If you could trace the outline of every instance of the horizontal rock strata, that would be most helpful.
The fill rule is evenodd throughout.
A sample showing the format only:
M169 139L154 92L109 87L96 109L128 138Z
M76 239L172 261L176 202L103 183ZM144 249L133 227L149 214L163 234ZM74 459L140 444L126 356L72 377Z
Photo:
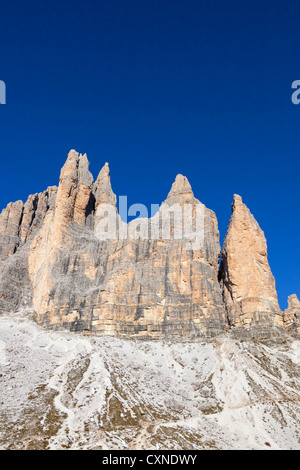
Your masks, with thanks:
M288 308L283 312L283 316L284 324L287 330L291 333L296 335L300 333L300 302L298 299L297 295L294 294L288 297Z
M231 217L222 252L221 268L219 262L221 253L216 215L196 199L186 177L178 174L166 199L154 217L136 219L127 224L118 214L116 197L112 189L108 163L104 165L94 183L87 157L71 150L61 171L58 188L50 187L43 193L30 196L25 204L20 201L8 205L0 215L0 313L13 311L24 307L33 309L38 322L51 327L64 327L78 331L84 330L95 333L155 338L162 337L208 338L230 330L241 336L253 335L259 337L277 336L282 330L298 332L299 306L293 296L283 316L278 304L274 278L269 267L266 240L258 224L239 196L234 197ZM114 237L102 237L108 225L107 209L116 222ZM165 220L170 221L168 237L165 231ZM187 221L190 232L184 233ZM185 215L180 220L177 211Z
M30 247L29 272L33 288L33 306L37 313L38 320L49 325L64 325L76 330L88 330L100 333L157 337L161 335L190 336L212 336L225 330L225 311L220 287L218 281L218 262L220 253L219 234L215 214L203 206L205 226L204 246L195 251L185 249L186 240L145 239L138 236L136 221L132 221L126 228L132 235L125 239L99 240L97 233L98 214L102 204L109 204L116 208L116 198L112 191L108 165L106 164L93 185L86 158L71 151L62 170L57 194L55 210L48 214L42 229ZM168 205L188 202L192 205L201 204L195 198L188 182L184 177L178 176L162 210ZM123 224L118 217L118 225ZM144 221L148 228L149 220Z

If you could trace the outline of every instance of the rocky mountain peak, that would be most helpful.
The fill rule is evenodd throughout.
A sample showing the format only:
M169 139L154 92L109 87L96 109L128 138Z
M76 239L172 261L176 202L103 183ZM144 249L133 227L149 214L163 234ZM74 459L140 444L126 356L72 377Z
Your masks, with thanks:
M282 326L282 319L277 297L274 278L268 262L267 247L265 236L259 225L239 195L235 195L232 206L232 213L223 246L220 273L220 277L228 318L230 325L251 326L255 327L264 320L265 324Z
M182 202L194 200L194 195L190 184L188 180L184 175L178 174L175 179L174 183L173 183L170 191L165 202L169 204L173 204L178 202Z
M293 294L288 297L288 308L296 308L300 310L300 302L296 294Z
M184 194L189 194L193 195L193 192L190 184L187 178L181 174L178 174L175 179L174 183L173 183L170 191L168 197L171 196L179 195Z
M99 204L110 204L116 207L116 196L112 190L110 174L109 164L106 162L100 171L94 186L93 192L94 192L96 203L96 209Z
M280 331L299 333L300 303L296 295L290 296L288 307L283 314L279 308L275 283L268 261L267 243L263 232L240 195L234 194L231 216L221 255L221 264L219 268L220 246L217 216L202 204L204 241L200 248L188 251L186 241L174 235L183 219L170 215L170 237L158 235L150 238L149 220L144 221L147 230L140 231L141 218L131 222L137 224L138 237L133 230L128 238L115 237L104 239L98 237L95 228L102 216L96 214L100 204L112 204L117 215L116 198L111 185L109 165L105 162L94 184L87 156L71 150L61 171L58 188L50 187L44 192L30 196L24 205L22 201L9 204L0 215L0 312L15 311L26 302L35 312L38 322L49 326L64 325L76 330L84 329L99 333L156 338L162 336L211 337L230 329L241 337L249 335L268 337L278 335ZM187 178L179 173L176 178L163 206L188 203L193 205L190 218L196 227L195 204L199 204ZM140 233L149 234L145 238Z
M238 210L239 207L242 207L243 201L241 196L237 194L234 194L233 198L232 207L232 212L236 210Z

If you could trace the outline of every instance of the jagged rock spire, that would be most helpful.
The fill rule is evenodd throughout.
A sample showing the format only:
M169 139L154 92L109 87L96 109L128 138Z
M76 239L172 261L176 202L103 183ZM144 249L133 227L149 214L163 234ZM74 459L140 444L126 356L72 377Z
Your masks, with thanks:
M226 330L226 315L230 326L255 327L257 335L261 338L263 329L269 337L279 332L274 326L285 326L287 330L299 332L300 304L296 296L289 297L289 307L284 313L284 321L278 304L275 283L268 261L266 240L263 232L240 196L234 195L232 214L223 248L221 266L219 271L220 247L218 225L215 214L203 205L202 232L205 238L199 248L187 251L185 238L176 237L178 224L187 222L169 214L170 236L162 237L159 223L156 238L130 237L126 239L110 239L103 244L92 229L101 220L101 204L112 204L116 212L116 197L112 190L108 163L103 166L94 184L87 157L71 150L61 172L58 188L49 188L46 192L30 196L25 204L20 201L9 205L0 216L0 311L16 310L23 298L28 298L42 323L68 325L73 329L86 329L113 334L139 334L157 337L163 334L212 336ZM178 204L192 204L192 209L188 219L195 223L195 206L198 202L186 177L178 174L163 206ZM236 328L237 334L248 337L251 332ZM163 216L161 207L157 217Z
M29 196L25 204L20 200L13 203L9 203L5 209L4 208L0 215L0 262L4 261L16 252L19 248L23 246L30 237L41 225L48 210L54 208L57 189L57 187L50 187L44 192L34 194Z
M173 202L183 201L187 199L193 199L194 195L190 184L188 180L184 175L178 174L172 186L167 198L166 202L170 203Z
M101 204L110 204L116 207L116 196L113 191L111 185L110 173L109 164L106 162L100 172L96 181L94 185L94 189L93 190L96 202L96 208Z
M211 336L225 330L225 311L218 277L220 245L216 217L212 212L204 209L205 229L208 236L204 246L192 253L186 249L186 239L179 239L174 243L172 237L160 238L159 232L157 238L129 237L125 239L111 238L103 243L98 237L72 226L72 230L64 231L61 243L55 232L55 227L60 230L67 217L73 222L70 206L75 197L79 185L77 180L78 156L72 153L62 172L54 225L49 217L39 238L31 250L29 267L30 278L33 288L33 304L41 322L72 324L80 329L84 325L89 329L117 334L127 334L131 331L152 336L163 334L182 334L191 335L200 334ZM92 188L92 195L95 199L94 226L96 233L98 222L107 222L101 213L101 204L111 204L116 211L116 197L111 188L109 167L106 162ZM176 179L168 199L170 203L197 203L187 179L180 174ZM86 237L75 237L86 233Z
M89 170L89 163L86 154L82 155L74 150L70 150L68 157L61 171L59 185L56 202L56 214L57 230L60 231L67 227L73 220L81 225L85 225L86 215L86 211L90 200L93 183L93 178Z
M0 217L0 261L4 261L9 256L15 253L16 249L19 244L19 229L22 218L23 210L23 202L19 200L13 203L9 203L5 209L1 212Z
M220 273L220 279L224 292L224 296L229 322L232 325L255 326L258 319L264 315L277 325L282 325L282 318L278 303L274 279L268 261L266 240L264 234L259 225L239 195L234 195L231 217L223 246Z

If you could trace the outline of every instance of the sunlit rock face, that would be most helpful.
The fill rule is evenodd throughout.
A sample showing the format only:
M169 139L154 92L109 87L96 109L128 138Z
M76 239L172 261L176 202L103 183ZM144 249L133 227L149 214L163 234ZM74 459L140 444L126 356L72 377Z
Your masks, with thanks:
M112 189L108 163L104 165L94 183L87 157L71 150L61 171L58 188L51 187L43 193L30 196L25 204L20 201L8 205L0 215L0 312L5 313L23 308L33 309L38 323L53 327L67 327L73 330L85 330L93 333L154 338L165 337L208 338L230 330L243 337L249 335L268 337L278 335L284 328L289 332L292 317L297 319L297 312L286 313L285 321L278 305L275 282L268 263L266 239L258 224L239 196L234 197L233 210L223 248L220 268L220 247L218 225L215 214L196 199L187 178L181 175L177 176L166 199L152 218L138 218L126 224L118 214L117 199ZM109 214L115 225L111 226Z
M94 185L90 174L86 157L71 151L62 170L57 194L55 210L49 212L41 230L31 245L29 257L29 273L33 289L33 307L37 313L38 321L50 325L66 325L73 329L120 335L158 337L162 335L195 337L200 336L212 336L225 331L225 312L218 276L220 250L218 226L215 214L197 201L186 178L180 175L176 179L167 199L153 221L142 219L125 224L121 221L116 212L116 197L112 191L108 164L104 165ZM175 239L176 220L170 226L170 240L159 236L151 237L151 222L158 221L158 228L162 228L160 217L167 207L175 205L180 207L188 203L191 207L191 218L194 219L193 210L199 204L203 217L201 226L204 231L203 244L190 250L186 239ZM118 226L128 231L128 237L102 240L97 236L97 222L101 223L100 209L103 204L110 204L115 211ZM144 226L143 236L139 233L140 223Z
M269 330L270 334L273 327L283 327L282 313L279 308L275 283L268 261L266 240L263 232L240 196L235 195L232 207L232 213L222 251L222 258L220 272L220 279L223 290L224 299L229 326L248 328L257 328L265 336L265 330Z

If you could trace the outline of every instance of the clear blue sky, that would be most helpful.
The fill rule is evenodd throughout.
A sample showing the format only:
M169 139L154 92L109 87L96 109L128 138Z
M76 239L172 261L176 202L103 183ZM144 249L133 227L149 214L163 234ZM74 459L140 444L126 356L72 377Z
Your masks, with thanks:
M26 200L28 194L38 192L58 182L59 172L71 147L88 155L94 178L106 160L110 163L113 189L117 195L128 195L129 203L159 203L164 200L177 173L187 176L197 197L217 214L222 240L228 223L233 193L240 194L264 230L268 241L270 264L276 279L281 307L285 308L287 296L292 293L300 294L299 269L300 254L299 237L300 228L299 211L299 139L300 107L291 103L291 83L300 78L299 40L300 36L300 1L228 0L98 0L70 1L2 0L0 10L0 36L1 44L0 79L7 83L7 104L0 106L0 148L1 162L0 185L0 208L17 199Z

